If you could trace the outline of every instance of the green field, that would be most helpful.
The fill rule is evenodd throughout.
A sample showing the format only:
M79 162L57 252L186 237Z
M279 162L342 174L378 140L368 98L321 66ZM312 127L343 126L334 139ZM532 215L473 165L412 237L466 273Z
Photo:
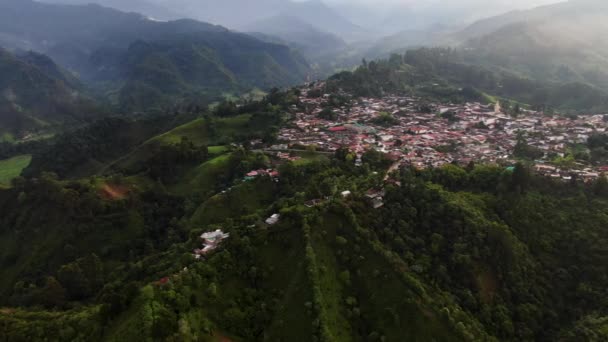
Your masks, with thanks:
M0 142L7 142L11 143L15 141L15 137L10 133L0 133Z
M318 161L326 161L328 160L327 155L322 154L320 153L305 151L298 153L295 154L298 156L302 158L302 159L297 160L293 163L297 166L300 166L309 164Z
M23 169L27 167L30 163L32 158L31 155L21 155L8 159L0 161L0 185L9 185L11 180L16 177L20 175Z

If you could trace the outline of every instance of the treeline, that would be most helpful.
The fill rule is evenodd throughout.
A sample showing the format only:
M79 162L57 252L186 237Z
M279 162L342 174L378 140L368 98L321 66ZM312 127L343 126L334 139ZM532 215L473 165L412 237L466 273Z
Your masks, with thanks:
M25 177L37 176L44 172L52 172L63 178L69 177L76 178L91 175L99 171L104 164L122 156L138 145L156 135L192 119L197 114L191 113L175 114L156 116L140 119L132 119L120 117L112 117L99 120L86 127L64 133L55 138L42 143L40 147L33 150L33 158L31 164L22 172Z

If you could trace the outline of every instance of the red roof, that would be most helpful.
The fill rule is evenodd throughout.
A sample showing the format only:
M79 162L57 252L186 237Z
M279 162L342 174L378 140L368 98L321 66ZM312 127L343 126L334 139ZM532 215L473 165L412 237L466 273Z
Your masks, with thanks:
M167 277L165 277L161 279L160 278L159 282L162 286L163 285L168 283L170 279Z
M334 132L338 132L347 130L346 129L346 127L342 126L335 126L337 127L333 127L329 128L329 131Z

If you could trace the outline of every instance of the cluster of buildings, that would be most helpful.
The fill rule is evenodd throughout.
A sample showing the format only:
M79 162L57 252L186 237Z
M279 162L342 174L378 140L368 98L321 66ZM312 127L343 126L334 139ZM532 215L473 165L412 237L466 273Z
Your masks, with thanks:
M516 160L513 155L519 135L523 134L529 146L543 152L544 156L537 160L537 169L547 171L550 176L567 178L574 173L584 179L596 178L608 168L578 164L565 170L557 167L550 169L553 159L566 156L572 145L586 143L591 134L607 132L608 123L604 115L583 115L569 118L545 116L542 112L521 109L517 115L506 115L499 104L485 105L478 103L468 103L461 105L426 103L416 97L400 96L387 96L383 98L361 98L338 108L332 108L335 120L322 119L318 116L324 109L330 95L313 98L308 98L308 92L313 88L304 88L299 99L307 111L297 111L291 125L282 128L278 136L284 147L314 145L318 150L331 152L345 146L358 155L357 164L365 150L373 149L386 153L397 162L412 165L419 168L435 167L454 162L465 165L470 162L512 165ZM389 118L388 124L384 119Z
M265 177L263 176L269 177L273 179L277 179L279 177L279 173L277 170L269 169L260 169L256 170L253 170L248 173L244 176L246 181L251 180L253 180L259 177Z
M194 255L195 259L199 259L203 256L217 249L223 240L227 239L230 235L229 233L225 233L220 229L210 232L203 233L200 237L202 241L202 248L194 250Z

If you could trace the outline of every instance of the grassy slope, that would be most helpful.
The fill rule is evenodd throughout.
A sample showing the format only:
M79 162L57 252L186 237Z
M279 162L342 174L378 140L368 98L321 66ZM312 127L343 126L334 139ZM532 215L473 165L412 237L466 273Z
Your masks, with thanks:
M28 166L31 161L31 155L21 155L8 159L0 161L0 185L8 185L12 179L20 175L21 171Z
M196 226L220 223L227 218L232 217L238 217L254 213L270 205L275 198L271 186L269 187L268 181L259 180L261 181L247 182L233 187L225 193L219 194L210 198L201 205L195 212L190 221L191 225Z
M217 142L213 140L222 136L229 136L238 132L242 132L251 116L247 114L234 117L219 119L216 122L215 132L209 132L205 119L198 119L152 139L151 142L159 142L165 144L174 144L179 142L183 136L187 137L196 144L201 145L205 144L212 145Z
M225 172L231 154L224 154L207 161L194 168L183 176L179 183L170 188L171 192L182 195L189 195L195 193L201 194L201 196L212 193L216 187L216 178L220 175Z
M180 142L182 137L186 137L195 144L199 146L206 145L210 146L209 152L216 155L224 152L228 149L224 145L229 142L224 140L240 132L246 131L246 126L251 116L247 114L234 117L214 120L215 124L211 133L207 124L206 119L200 118L178 127L170 131L150 139L130 153L116 161L112 164L121 168L129 168L141 163L151 157L155 146L162 145L176 144Z

